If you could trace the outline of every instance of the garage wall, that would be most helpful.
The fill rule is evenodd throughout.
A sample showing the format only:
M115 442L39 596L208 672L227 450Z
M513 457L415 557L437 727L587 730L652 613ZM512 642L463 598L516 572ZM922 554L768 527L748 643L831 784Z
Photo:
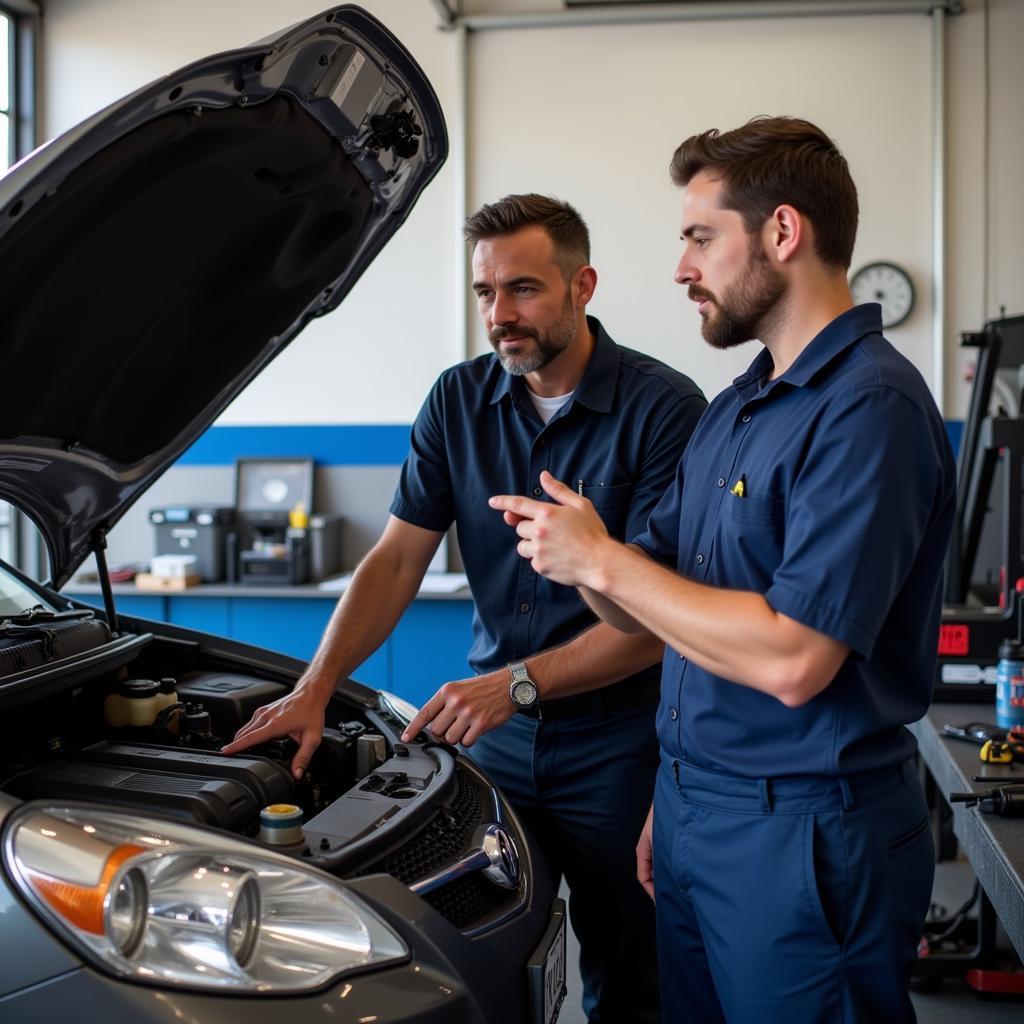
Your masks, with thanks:
M758 112L799 112L828 127L850 158L865 211L854 265L885 257L907 265L919 288L917 312L891 336L927 375L931 376L930 255L930 22L925 16L816 18L472 33L469 37L470 204L527 187L558 193L577 203L591 224L602 283L593 308L625 342L635 344L687 369L712 393L749 359L747 350L724 357L706 350L698 337L695 317L671 281L678 200L664 173L668 155L681 137L709 125L731 126ZM222 423L407 423L436 373L467 351L454 314L456 200L452 165L442 172L393 245L368 272L338 314L317 323L224 415ZM1024 262L1017 243L1024 230L1020 169L1024 162L1024 129L1018 111L1024 76L1018 48L1024 37L1024 5L1015 0L967 0L965 14L948 20L948 121L947 416L962 416L966 399L956 333L1000 312L1024 310ZM294 0L284 7L271 0L48 0L44 36L46 134L50 137L131 89L195 57L253 39L320 10L324 0ZM366 6L396 31L425 67L450 115L456 104L456 38L438 30L438 15L429 0L366 0ZM475 13L558 8L557 0L471 0L465 8ZM485 342L475 330L468 349L477 352Z
M932 316L931 19L915 16L797 18L489 32L472 36L470 50L471 202L521 185L521 175L578 203L591 224L602 281L594 307L622 337L692 372L710 393L724 385L752 356L746 349L723 356L702 346L694 317L669 277L679 250L672 233L678 202L664 170L678 140L705 127L730 127L757 113L796 113L817 121L836 138L849 160L860 191L862 218L853 268L880 258L904 264L918 290L916 311L889 336L932 380ZM1002 314L1024 313L1024 187L1024 121L1019 112L1024 89L1024 4L1017 0L963 0L964 14L946 18L946 217L944 414L954 422L965 415L973 354L959 349L959 334ZM466 0L464 8L475 15L560 10L561 0ZM484 337L476 330L472 348L479 351ZM515 162L504 158L514 146Z
M576 204L593 227L594 262L602 276L594 306L615 338L684 368L711 395L721 390L753 359L752 345L721 354L702 342L696 308L671 279L680 251L680 199L667 174L669 158L681 139L709 127L733 128L756 114L793 113L818 123L835 138L849 160L864 212L853 266L881 257L905 265L918 285L919 310L890 337L930 377L930 269L931 254L930 24L926 17L887 17L677 23L484 33L474 40L470 63L472 201L522 188L550 189ZM481 352L488 342L480 331L475 344Z
M1024 4L1006 0L993 4L989 28L991 61L987 64L991 133L981 180L987 179L988 218L991 230L988 265L990 287L985 303L994 316L1004 304L1012 314L1024 311L1024 117L1021 106L1024 101L1024 62L1020 59L1024 40ZM986 65L982 60L973 64L975 76Z
M948 246L946 285L950 349L947 415L962 417L966 410L968 387L966 378L975 359L972 353L956 348L956 331L977 328L988 318L1024 313L1024 131L1021 106L1024 95L1024 62L1020 57L1024 36L1024 4L1016 0L969 0L964 14L950 21L947 53L949 78L948 101L947 190Z
M916 282L919 302L909 322L890 336L931 378L931 25L926 16L791 19L470 33L468 37L468 200L472 207L507 192L534 189L561 195L577 204L591 225L601 283L592 309L623 343L647 349L692 374L711 395L754 357L751 347L726 355L709 351L699 337L695 313L670 278L678 253L679 197L667 180L667 160L681 137L709 126L732 127L755 113L794 112L822 123L848 155L862 196L862 225L854 264L886 258L906 265ZM384 465L394 463L394 429L409 424L440 369L487 344L471 316L470 338L459 337L456 310L457 183L452 163L442 171L397 237L334 315L314 323L224 415L212 434L227 438L281 424L316 425L318 446L336 429L338 466L348 466L352 427ZM966 410L965 358L957 348L957 334L1000 312L1024 312L1024 195L1020 186L1024 133L1019 107L1024 90L1024 3L1013 0L966 0L966 14L947 19L947 317L945 414L954 420ZM44 36L46 136L52 136L126 92L196 57L263 36L326 7L324 0L47 0ZM458 37L438 31L438 15L430 0L363 0L407 44L435 85L451 124L458 107ZM194 465L231 462L230 441L207 446L165 481L172 493L176 472L189 496ZM476 12L558 8L558 0L468 0L463 9ZM110 558L148 557L135 540L119 548L116 530ZM144 537L147 531L125 522L124 536Z

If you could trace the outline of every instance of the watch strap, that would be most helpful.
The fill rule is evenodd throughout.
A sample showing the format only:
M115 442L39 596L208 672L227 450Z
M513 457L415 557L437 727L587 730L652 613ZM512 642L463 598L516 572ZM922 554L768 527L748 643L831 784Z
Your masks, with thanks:
M511 674L511 679L512 683L517 683L526 681L533 682L530 676L524 660L520 660L507 664Z

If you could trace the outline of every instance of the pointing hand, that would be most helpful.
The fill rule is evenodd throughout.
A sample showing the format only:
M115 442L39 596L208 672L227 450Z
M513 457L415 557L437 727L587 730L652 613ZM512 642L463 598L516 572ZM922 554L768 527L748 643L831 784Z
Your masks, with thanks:
M514 528L520 538L517 548L519 554L530 561L536 572L556 582L572 586L590 586L589 578L597 566L595 557L601 546L610 540L607 530L590 501L580 495L545 471L541 473L540 484L554 502L539 501L522 496L497 495L489 499L490 507L503 511L505 522Z

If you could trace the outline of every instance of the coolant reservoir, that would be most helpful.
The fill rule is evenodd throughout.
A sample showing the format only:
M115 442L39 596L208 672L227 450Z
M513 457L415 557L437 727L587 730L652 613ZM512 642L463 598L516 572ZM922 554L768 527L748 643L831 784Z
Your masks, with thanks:
M163 708L172 704L178 703L178 696L176 690L176 680L171 677L166 677L159 680L158 706L158 710Z
M179 700L176 688L176 680L170 676L159 679L159 691L157 695L157 715L166 708L178 704ZM162 724L172 732L177 734L180 726L180 708L179 711L171 714Z
M114 691L105 698L104 713L107 724L117 728L128 726L147 726L152 724L159 710L164 705L160 691L160 685L156 680L142 679L130 679L117 682Z

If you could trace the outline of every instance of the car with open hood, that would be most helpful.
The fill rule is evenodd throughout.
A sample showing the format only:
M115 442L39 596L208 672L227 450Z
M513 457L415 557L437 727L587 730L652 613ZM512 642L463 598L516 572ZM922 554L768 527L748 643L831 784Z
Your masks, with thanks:
M503 1022L550 1024L564 994L564 910L533 844L502 795L468 757L427 735L401 743L412 709L395 696L344 680L330 702L323 742L302 780L291 776L289 741L277 741L228 759L218 749L259 706L286 693L306 667L298 660L203 633L117 614L104 563L105 537L121 516L312 318L334 310L405 218L446 157L447 137L438 98L410 54L379 22L357 8L343 5L245 48L203 59L134 93L27 157L0 180L0 303L7 325L0 340L0 496L33 519L49 549L52 579L44 586L0 564L0 947L0 1015L5 1020L247 1021ZM94 554L104 592L102 610L68 601L59 589ZM174 379L175 401L156 407L151 397L156 383Z

